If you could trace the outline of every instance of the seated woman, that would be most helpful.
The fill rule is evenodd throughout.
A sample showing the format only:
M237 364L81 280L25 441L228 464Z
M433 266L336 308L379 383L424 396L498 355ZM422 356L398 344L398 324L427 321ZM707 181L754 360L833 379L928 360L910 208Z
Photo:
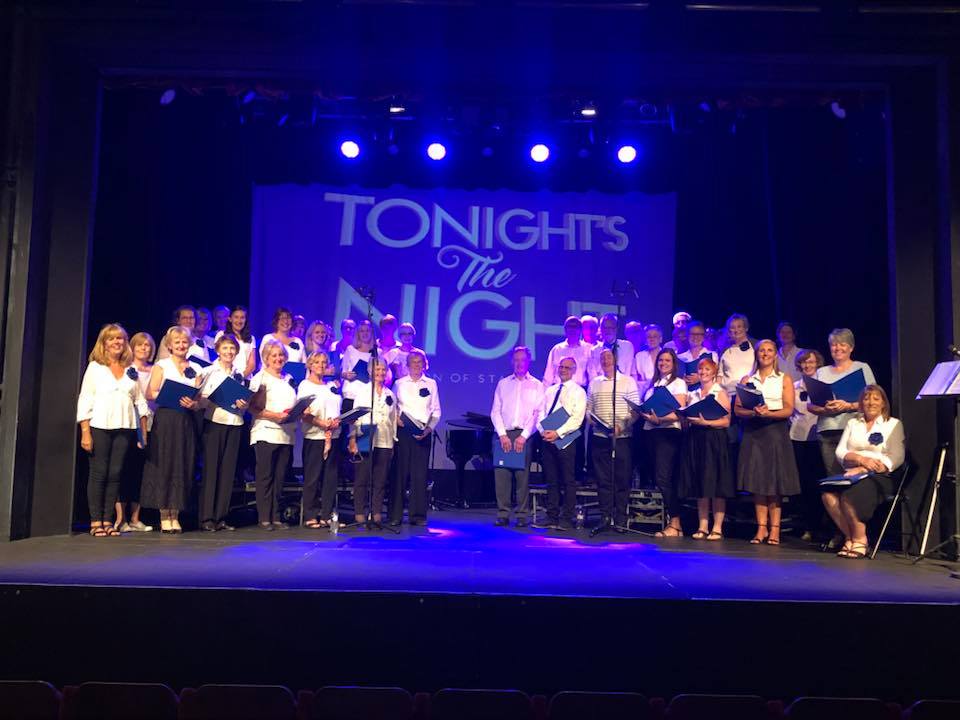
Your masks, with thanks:
M845 538L845 543L838 556L850 559L866 558L868 543L866 525L876 509L893 490L893 472L903 464L905 457L905 440L902 424L898 419L890 417L890 404L885 392L879 385L869 384L861 393L859 400L859 413L847 422L836 451L836 457L845 469L846 475L856 475L867 471L874 473L847 488L833 488L823 493L823 500L829 515Z

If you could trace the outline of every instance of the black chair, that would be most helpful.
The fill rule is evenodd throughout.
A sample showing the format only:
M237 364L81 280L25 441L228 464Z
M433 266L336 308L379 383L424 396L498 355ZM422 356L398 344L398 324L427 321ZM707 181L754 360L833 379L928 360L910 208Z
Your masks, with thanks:
M650 705L645 695L634 693L608 692L585 692L565 691L557 694L550 700L547 717L552 720L646 720L652 717Z
M88 682L78 686L70 699L67 717L77 720L124 720L135 717L147 720L177 720L179 703L177 695L168 686L161 684L137 683Z
M287 687L273 685L205 685L195 690L185 689L181 694L181 707L180 720L296 720L296 704L294 696Z
M496 690L442 689L434 695L431 705L431 720L486 720L493 717L499 720L530 720L532 715L530 700L525 693L515 690Z
M413 700L410 694L404 689L392 687L371 687L331 686L318 689L314 695L312 717L316 720L409 720L413 715Z
M60 711L61 695L52 685L41 681L0 681L0 720L58 720Z
M802 697L797 699L786 709L785 716L791 720L889 720L889 711L885 703L877 699L869 698Z
M904 720L956 720L960 719L960 701L920 700L906 710L903 714Z
M667 708L665 716L668 720L767 720L768 716L767 702L762 698L754 695L720 695L698 694L683 694L674 697Z
M904 498L904 491L908 482L911 468L909 459L905 459L901 467L898 471L900 477L896 491L894 495L887 498L887 500L890 504L887 514L870 556L870 559L874 559L881 545L891 521L898 506Z

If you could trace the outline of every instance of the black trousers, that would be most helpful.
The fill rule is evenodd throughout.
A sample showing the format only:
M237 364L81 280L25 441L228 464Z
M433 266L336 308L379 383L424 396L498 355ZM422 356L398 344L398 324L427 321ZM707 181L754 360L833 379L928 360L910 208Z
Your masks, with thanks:
M89 513L92 522L100 522L113 519L122 475L129 469L128 458L132 448L136 447L136 431L123 429L107 430L91 428L93 451L89 459L89 471L87 491Z
M270 443L263 441L258 441L254 447L256 459L256 472L255 479L258 519L260 523L280 522L279 509L279 503L282 492L287 467L290 461L292 450L292 445Z
M611 439L593 433L590 439L590 443L594 474L597 484L599 505L604 518L612 518L616 525L626 525L627 507L631 477L631 441L629 437L617 438L615 448L616 452L615 465L611 463ZM611 466L614 470L615 477L611 477Z
M794 452L799 474L801 489L801 503L804 529L816 534L820 527L825 513L818 481L826 476L822 459L820 443L816 441L793 441Z
M563 490L563 519L572 523L575 521L577 484L576 477L576 462L578 439L563 449L558 449L553 442L542 442L542 450L543 472L547 489L547 514L550 521L555 523L561 518L560 500L561 486Z
M382 515L387 480L394 453L393 448L374 448L372 454L365 454L361 463L355 466L353 495L354 501L354 510L356 515L367 515L367 502L370 501L370 515Z
M653 472L655 484L662 494L665 509L669 517L675 517L679 515L681 504L676 485L676 470L678 463L678 455L682 438L682 431L674 428L665 428L645 431L648 437L648 451L653 464Z
M325 441L321 439L310 439L304 438L302 452L303 466L303 521L320 518L329 521L335 505L337 489L339 481L339 467L341 456L341 438L332 438L330 451L324 459L324 449Z
M402 429L398 434L396 480L392 489L389 514L391 522L402 522L404 494L409 482L410 496L408 511L408 516L411 521L422 521L427 519L427 479L431 441L431 435L419 441L408 431Z
M204 428L203 439L203 457L202 484L199 501L199 522L209 521L219 522L224 519L229 511L230 501L235 481L238 455L243 427L227 425L207 421Z

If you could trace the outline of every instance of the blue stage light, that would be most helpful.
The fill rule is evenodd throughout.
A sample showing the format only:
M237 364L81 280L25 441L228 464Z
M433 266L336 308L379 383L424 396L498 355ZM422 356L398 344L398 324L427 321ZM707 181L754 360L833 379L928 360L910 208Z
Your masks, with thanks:
M530 148L530 156L532 160L538 163L544 162L549 158L550 152L548 147L543 144L536 144Z
M438 142L432 142L427 148L427 154L430 159L437 161L444 159L447 151L444 145Z
M357 142L350 140L344 140L340 146L340 151L345 158L352 159L357 158L360 153L360 148Z
M635 147L631 145L622 145L617 152L617 158L620 162L625 164L633 162L637 157L637 151Z

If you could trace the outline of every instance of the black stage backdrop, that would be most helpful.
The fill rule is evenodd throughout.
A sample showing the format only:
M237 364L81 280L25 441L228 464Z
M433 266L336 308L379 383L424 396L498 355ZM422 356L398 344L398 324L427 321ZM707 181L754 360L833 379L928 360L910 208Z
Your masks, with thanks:
M124 90L105 94L90 301L90 343L103 322L119 321L132 333L145 328L158 338L170 321L170 310L180 304L248 304L252 183L307 182L385 187L399 182L411 187L509 188L518 190L678 192L678 210L673 304L719 328L730 311L747 313L754 337L772 337L778 320L794 321L801 345L826 350L826 336L832 327L850 327L857 335L856 357L871 363L880 382L889 388L891 368L883 122L880 108L862 108L841 121L826 108L759 109L736 118L713 112L687 131L651 130L641 137L642 157L637 167L625 171L604 158L558 162L548 169L531 167L519 145L493 159L429 167L412 145L402 153L348 166L336 156L336 134L316 129L240 126L230 101L217 97L182 97L162 108L154 91ZM252 330L259 336L268 330L269 318L253 317ZM290 257L291 274L297 272L297 258ZM576 137L557 139L575 146Z

